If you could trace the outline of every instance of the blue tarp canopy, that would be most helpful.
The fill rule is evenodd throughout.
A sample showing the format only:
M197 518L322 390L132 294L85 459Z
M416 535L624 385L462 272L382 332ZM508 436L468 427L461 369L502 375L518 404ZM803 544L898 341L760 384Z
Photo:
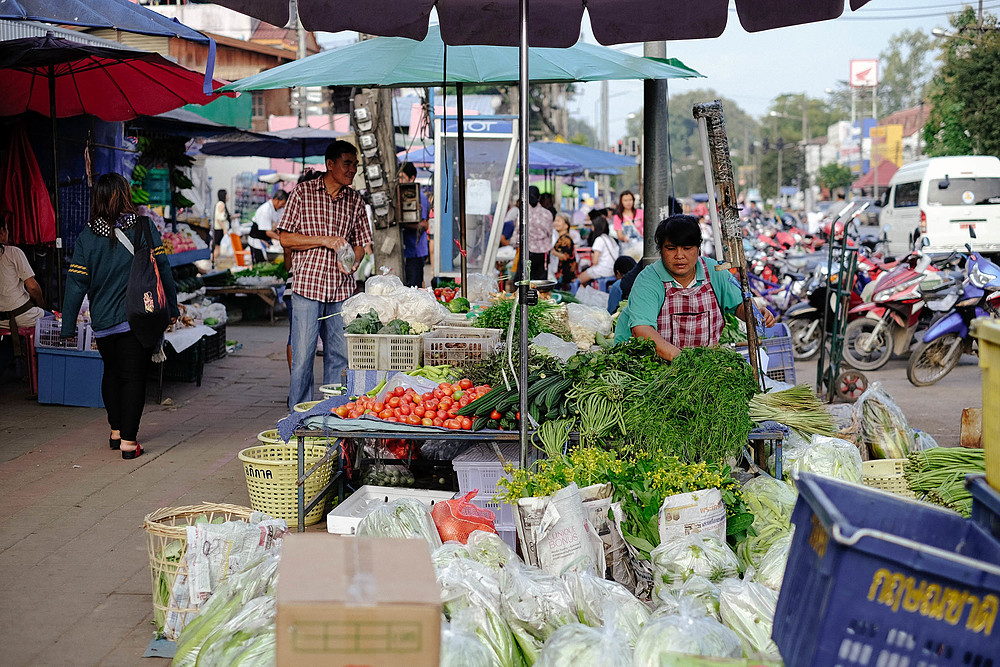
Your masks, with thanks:
M529 145L529 159L530 169L535 170L559 171L566 170L575 170L580 169L580 164L554 154L536 143ZM415 164L428 165L433 165L435 152L433 146L411 149L410 151L398 154L398 158L402 161L409 161ZM466 161L470 161L470 151L475 149L469 145L467 136Z
M598 173L607 170L617 170L637 166L637 157L626 156L577 144L551 141L538 141L531 144L532 149L538 148L553 156L561 158L579 165L577 173L588 171ZM563 171L564 175L571 172Z

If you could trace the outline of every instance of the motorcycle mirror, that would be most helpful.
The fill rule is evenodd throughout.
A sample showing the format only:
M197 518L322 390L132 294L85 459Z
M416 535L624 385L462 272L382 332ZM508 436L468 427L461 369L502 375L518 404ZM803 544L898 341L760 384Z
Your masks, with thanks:
M888 233L890 230L891 232L892 227L890 224L887 224L883 226L883 232Z
M928 237L924 236L921 239L921 243L922 247L928 247L932 244L931 243Z
M950 188L950 182L949 177L946 173L943 180L939 181L937 186L939 190L944 190Z
M974 239L977 238L974 225L970 224L969 227L969 233L970 237Z
M972 249L970 244L966 242L965 246L968 252L971 253L972 253Z

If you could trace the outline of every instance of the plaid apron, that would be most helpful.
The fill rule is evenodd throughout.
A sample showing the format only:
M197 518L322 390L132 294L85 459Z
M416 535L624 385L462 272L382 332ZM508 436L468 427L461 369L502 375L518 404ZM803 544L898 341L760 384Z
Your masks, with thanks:
M712 346L718 344L725 322L724 317L708 276L706 263L701 259L702 266L706 273L706 281L702 284L683 288L678 286L676 282L664 282L665 295L664 302L657 320L657 331L664 339L680 349L691 347Z

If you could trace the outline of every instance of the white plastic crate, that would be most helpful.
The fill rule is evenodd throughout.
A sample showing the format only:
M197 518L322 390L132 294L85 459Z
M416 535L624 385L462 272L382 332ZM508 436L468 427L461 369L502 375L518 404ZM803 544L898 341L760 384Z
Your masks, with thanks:
M514 511L514 506L504 502L497 501L493 499L493 493L481 493L474 497L471 501L475 506L493 512L495 516L494 524L498 531L502 529L516 530Z
M327 516L327 529L330 534L353 535L361 520L381 504L402 498L409 498L420 501L429 508L438 502L453 499L454 493L450 492L369 485L361 487L331 511Z
M94 331L91 324L85 324L84 341L82 349L92 351L98 351L97 339L94 335Z
M77 336L65 339L60 338L61 321L50 316L36 321L35 326L35 346L76 350L82 350L86 337L85 329L86 325L82 324L77 325Z
M423 336L423 345L424 363L428 365L437 365L479 361L491 354L500 342L503 332L499 329L492 329L456 326L437 326Z
M503 468L505 462L510 462L514 465L519 465L519 445L515 443L505 443L498 445L504 461L498 459L496 452L491 444L480 443L471 447L466 451L456 457L452 462L458 478L460 494L464 495L477 489L480 495L490 498L496 493L499 480L506 477Z
M355 370L372 370L411 371L422 364L422 335L345 334L348 350L348 368Z

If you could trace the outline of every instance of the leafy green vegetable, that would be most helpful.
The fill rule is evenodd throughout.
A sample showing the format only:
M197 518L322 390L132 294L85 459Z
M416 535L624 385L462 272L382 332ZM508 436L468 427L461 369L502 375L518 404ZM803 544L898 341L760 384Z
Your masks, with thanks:
M398 319L393 319L386 325L379 329L378 334L389 335L410 335L412 331L410 324L404 320Z
M572 340L567 321L559 318L556 313L559 309L559 305L547 300L542 300L536 305L529 307L528 323L529 327L529 339L543 332L551 333L567 341ZM481 312L474 322L474 326L482 328L494 328L507 330L511 321L511 314L517 302L515 298L502 298ZM520 330L520 318L515 316L514 325L514 335L516 339Z
M347 325L345 329L345 333L352 334L375 334L379 332L382 326L377 313L373 308L364 315L360 315L352 322Z
M470 302L465 297L456 297L446 304L448 310L453 313L467 313L471 306Z
M721 334L719 344L729 344L747 342L747 337L745 331L741 329L740 322L733 314L725 314L725 325Z

